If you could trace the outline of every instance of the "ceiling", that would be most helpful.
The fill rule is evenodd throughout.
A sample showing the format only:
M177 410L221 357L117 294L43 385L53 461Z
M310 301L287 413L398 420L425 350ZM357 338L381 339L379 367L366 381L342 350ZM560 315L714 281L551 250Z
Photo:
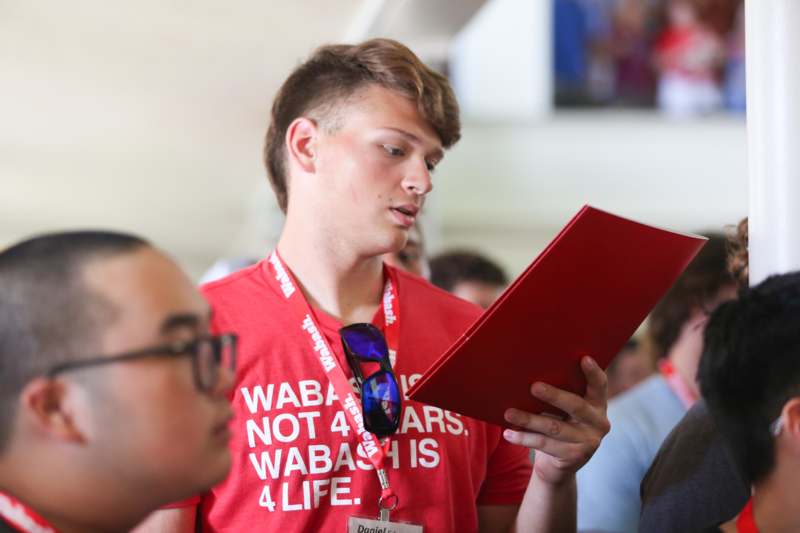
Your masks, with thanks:
M101 0L0 1L0 209L0 247L32 233L59 228L98 226L135 231L151 238L177 256L195 274L242 239L243 225L254 209L253 197L263 198L256 205L270 204L260 153L271 98L288 72L316 47L325 43L388 34L436 53L437 47L429 44L446 41L483 1L470 0L450 8L445 1L306 0L300 1L165 1L109 2Z

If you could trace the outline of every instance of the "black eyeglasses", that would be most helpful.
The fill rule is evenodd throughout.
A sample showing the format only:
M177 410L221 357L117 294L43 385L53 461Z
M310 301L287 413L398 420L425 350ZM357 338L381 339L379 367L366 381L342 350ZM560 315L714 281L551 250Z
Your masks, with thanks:
M397 381L392 371L387 344L380 330L367 322L346 326L339 331L347 359L359 387L365 428L379 438L393 435L398 429L401 412L401 396ZM361 363L378 363L379 369L365 377Z
M191 357L195 384L198 390L205 392L209 392L217 386L220 376L220 369L225 368L234 373L236 361L236 349L239 338L234 334L228 333L210 336L206 335L189 340L145 348L112 356L99 356L66 362L53 366L45 374L48 378L52 378L61 373L73 370L148 357L176 357L187 356Z

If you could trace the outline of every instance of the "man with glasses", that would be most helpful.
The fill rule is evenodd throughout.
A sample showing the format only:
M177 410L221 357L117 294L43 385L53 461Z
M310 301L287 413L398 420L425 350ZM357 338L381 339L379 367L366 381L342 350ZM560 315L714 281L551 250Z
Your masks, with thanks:
M571 414L567 421L508 410L508 430L403 398L404 393L481 313L480 309L436 288L420 278L384 265L382 255L402 249L432 184L430 174L459 136L458 108L447 79L426 67L406 46L378 38L358 45L324 46L291 74L275 98L265 150L270 179L287 220L276 250L258 264L205 286L204 292L215 307L215 328L235 331L242 338L241 365L234 393L233 464L231 476L201 499L200 514L205 531L459 531L567 531L575 526L575 471L591 456L607 429L605 375L587 356L582 365L590 386L584 398L538 383L530 392ZM151 531L187 531L169 522L195 516L194 506L181 511L160 511L150 522ZM528 448L538 450L532 474Z
M129 531L153 509L207 489L224 478L230 466L228 426L232 415L227 396L233 379L236 339L233 335L209 335L210 308L175 263L138 237L109 232L73 232L45 235L24 241L0 252L0 531L61 532Z

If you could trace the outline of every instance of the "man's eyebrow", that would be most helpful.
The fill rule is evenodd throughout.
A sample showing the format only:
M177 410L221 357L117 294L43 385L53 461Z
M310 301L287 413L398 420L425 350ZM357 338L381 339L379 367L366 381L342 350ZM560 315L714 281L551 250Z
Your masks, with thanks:
M424 145L424 141L417 136L405 130L399 128L393 127L385 127L381 129L383 129L397 133L411 141L417 144ZM440 147L437 146L432 150L430 155L434 156L438 161L444 157L444 150Z
M203 320L202 317L194 313L177 313L168 316L162 323L160 329L161 334L167 334L179 328L197 328Z

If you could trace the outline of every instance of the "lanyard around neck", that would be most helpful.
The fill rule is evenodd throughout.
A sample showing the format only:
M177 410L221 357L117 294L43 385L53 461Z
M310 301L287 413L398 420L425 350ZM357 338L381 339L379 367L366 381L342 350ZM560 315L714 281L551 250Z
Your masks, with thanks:
M668 386L679 399L687 409L691 408L698 399L698 395L692 390L683 378L677 371L672 363L667 359L662 359L659 363L659 371L664 378Z
M53 527L44 519L23 503L7 493L0 492L0 517L22 533L57 533L57 530Z
M357 436L364 452L376 471L380 482L382 491L379 503L382 518L388 520L388 512L397 506L398 498L390 487L385 465L390 443L388 437L383 443L374 435L365 429L360 402L355 399L354 392L334 350L321 330L312 308L300 289L294 277L275 250L269 257L267 264L270 273L269 282L279 294L284 296L300 329L303 336L307 338L312 351L332 385L350 425ZM390 352L397 353L400 327L399 303L396 281L390 269L386 269L386 283L383 291L382 304L377 315L382 316L384 324L384 333Z

